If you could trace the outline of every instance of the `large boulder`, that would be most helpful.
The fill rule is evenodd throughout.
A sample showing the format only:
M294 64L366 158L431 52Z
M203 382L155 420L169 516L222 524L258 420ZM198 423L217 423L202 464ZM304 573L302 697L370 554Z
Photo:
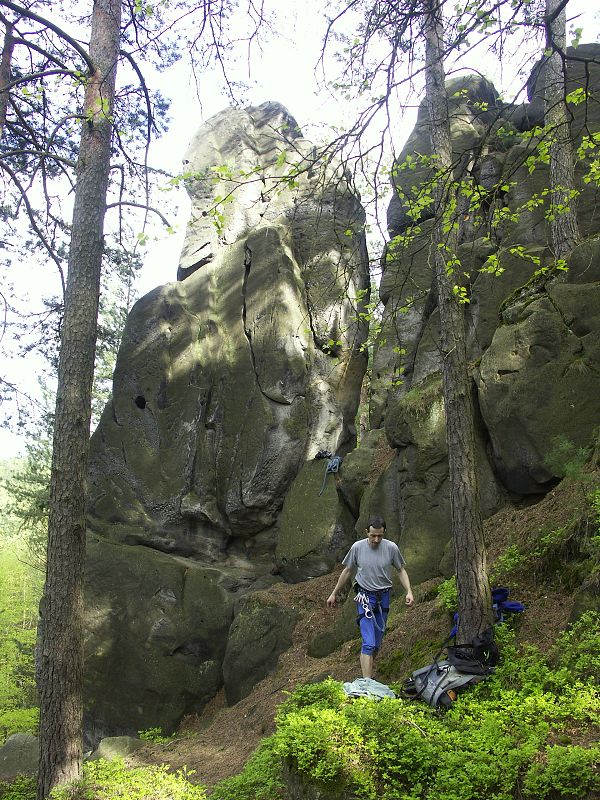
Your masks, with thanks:
M397 460L387 469L394 474L385 477L388 483L394 478L398 505L397 518L401 527L395 537L406 560L411 580L418 583L440 574L444 553L451 536L451 523L445 413L440 375L433 375L406 393L397 396L390 401L386 423L386 431L389 441L398 451ZM488 460L485 433L480 423L477 427L476 452L482 512L487 518L504 504L504 494Z
M10 736L0 749L0 781L11 781L19 775L30 776L37 774L39 755L39 745L38 738L32 734L18 733Z
M588 446L600 421L600 394L598 390L598 375L600 371L600 285L596 283L572 284L551 281L534 297L518 298L504 310L504 324L497 329L491 345L482 358L479 373L479 395L483 418L490 433L496 467L505 484L511 491L523 494L544 492L558 477L553 457L559 435L579 447Z
M298 617L298 613L277 603L276 599L263 592L257 592L242 598L228 635L227 644L223 665L224 689L229 704L233 704L246 697L257 683L276 667L279 655L291 645L293 631Z
M337 473L326 474L328 460L320 459L305 464L293 483L286 497L279 523L279 533L275 554L277 567L287 581L296 582L329 573L341 560L354 540L354 518L345 506L340 503L336 489Z
M343 454L356 446L355 420L367 358L362 345L368 332L361 310L368 301L369 279L362 206L349 186L341 161L321 159L286 110L274 102L256 108L227 110L210 119L195 136L186 158L186 177L193 208L176 282L160 287L140 300L129 315L115 369L112 397L93 436L90 448L88 529L92 532L88 554L88 706L90 723L98 736L158 725L169 730L185 712L201 706L223 683L222 669L232 611L232 597L276 582L275 548L288 526L281 507L296 479L320 448ZM302 570L329 570L351 525L344 517L321 548L311 546L302 559ZM231 646L227 662L228 674L236 674L235 658L246 658ZM209 602L213 615L203 631L201 610ZM330 509L338 504L334 488L327 489Z
M86 570L86 728L88 740L93 744L110 734L133 734L155 726L171 733L185 713L201 709L222 686L222 667L227 635L233 616L232 576L189 559L175 558L146 547L119 544L90 537Z
M468 302L464 308L467 354L479 391L474 403L482 412L479 450L485 509L495 509L498 489L489 467L510 491L522 494L544 491L557 476L547 463L559 434L578 445L588 444L598 419L597 392L593 389L598 321L595 308L600 252L596 240L585 240L570 256L567 276L553 278L554 258L549 246L549 169L542 150L536 155L542 136L533 126L543 123L544 60L534 68L529 84L529 104L516 110L493 99L495 93L477 77L465 78L456 91L449 81L455 177L469 180L476 203L460 218L458 251ZM390 208L390 241L386 248L380 294L385 306L379 339L375 346L370 414L372 426L385 427L392 444L400 449L400 477L395 488L401 518L410 504L409 498L422 497L427 513L414 509L415 520L439 510L439 517L426 527L447 528L447 503L413 490L412 471L426 456L428 444L405 437L401 398L415 390L419 391L441 371L439 319L432 265L434 261L431 207L426 201L432 165L418 153L427 153L427 111L422 104L416 126L392 173L395 195ZM572 135L576 144L600 128L600 117L594 97L600 82L599 45L582 45L567 53L568 91L583 88L589 93L587 102L570 102ZM598 232L597 185L580 151L578 158L578 218L583 236ZM424 469L430 484L444 485L445 454ZM485 116L493 109L494 121Z

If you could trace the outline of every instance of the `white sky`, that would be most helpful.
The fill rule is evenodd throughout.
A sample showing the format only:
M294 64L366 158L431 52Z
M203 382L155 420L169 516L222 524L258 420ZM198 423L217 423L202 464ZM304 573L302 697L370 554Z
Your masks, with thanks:
M247 105L257 105L267 100L277 101L285 105L308 137L318 129L317 124L334 125L350 121L352 109L342 102L334 100L329 93L318 86L315 74L325 28L324 13L326 6L321 0L267 0L267 4L276 15L275 28L286 34L264 39L261 51L254 47L249 74L245 50L240 49L238 65L234 69L234 78L254 84L247 96ZM172 120L169 131L153 149L153 160L166 169L177 173L189 141L201 123L229 104L218 88L218 80L213 76L206 76L201 82L202 108L183 62L155 79L163 92L172 96L171 116ZM180 190L179 212L176 218L177 235L164 234L157 229L144 255L144 265L138 283L139 295L144 294L156 286L175 279L188 211L184 190ZM585 11L586 0L571 0L568 9L569 18L581 12L583 17L574 26L584 28L582 42L600 40L598 11ZM12 457L22 451L22 440L0 427L0 458ZM475 59L476 66L500 88L501 80L508 76L500 74L498 63L488 55L483 61ZM398 120L397 138L406 138L414 122L410 116L405 120ZM31 382L34 378L31 365L24 364L21 379ZM331 62L330 81L334 78L335 65Z

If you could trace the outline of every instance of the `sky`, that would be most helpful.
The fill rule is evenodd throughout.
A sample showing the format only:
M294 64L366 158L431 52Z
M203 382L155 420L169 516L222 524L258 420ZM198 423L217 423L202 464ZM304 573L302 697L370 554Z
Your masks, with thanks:
M249 84L245 105L257 105L268 100L275 100L286 106L309 139L323 134L320 125L332 126L350 122L353 109L341 99L337 99L324 87L322 70L318 66L325 24L326 6L320 0L265 0L267 9L273 16L273 27L280 33L276 36L264 36L260 45L253 46L249 60L245 48L239 47L237 62L229 65L231 77ZM200 124L230 104L220 90L218 76L207 74L200 79L200 102L196 87L190 79L188 66L181 62L167 72L153 77L164 92L171 95L171 122L168 133L154 144L151 152L152 160L166 170L177 174L189 142ZM157 286L175 279L189 208L184 189L179 189L176 197L170 196L179 209L173 218L176 234L166 234L158 227L153 230L143 257L144 265L139 276L137 289L140 296ZM570 0L569 17L581 16L572 26L585 28L582 41L600 41L598 12L586 10L586 0ZM474 54L472 60L497 87L510 80L512 64L505 64L501 72L498 62L492 57L479 58ZM23 440L0 427L0 458L12 457L22 452ZM398 119L395 135L397 147L407 137L414 123L415 109L403 119ZM31 364L25 364L19 379L32 383L35 378ZM333 58L326 62L329 80L334 80L337 66Z

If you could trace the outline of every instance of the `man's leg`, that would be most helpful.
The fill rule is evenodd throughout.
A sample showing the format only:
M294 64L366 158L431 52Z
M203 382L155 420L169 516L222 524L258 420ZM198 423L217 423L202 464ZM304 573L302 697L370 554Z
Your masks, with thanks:
M364 616L364 611L360 609L363 613L359 616L359 623L362 639L362 644L360 656L360 664L363 678L372 678L373 668L373 654L376 648L376 636L375 627L373 623L373 617L368 618Z
M360 662L362 673L363 678L372 678L373 668L373 654L367 654L361 651L360 656Z

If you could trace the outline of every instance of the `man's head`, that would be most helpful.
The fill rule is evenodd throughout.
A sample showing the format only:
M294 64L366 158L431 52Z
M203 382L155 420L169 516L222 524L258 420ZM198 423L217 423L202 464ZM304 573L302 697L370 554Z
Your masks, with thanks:
M369 519L368 526L366 530L367 537L369 544L372 548L377 548L384 536L386 525L385 520L380 516L374 516Z

